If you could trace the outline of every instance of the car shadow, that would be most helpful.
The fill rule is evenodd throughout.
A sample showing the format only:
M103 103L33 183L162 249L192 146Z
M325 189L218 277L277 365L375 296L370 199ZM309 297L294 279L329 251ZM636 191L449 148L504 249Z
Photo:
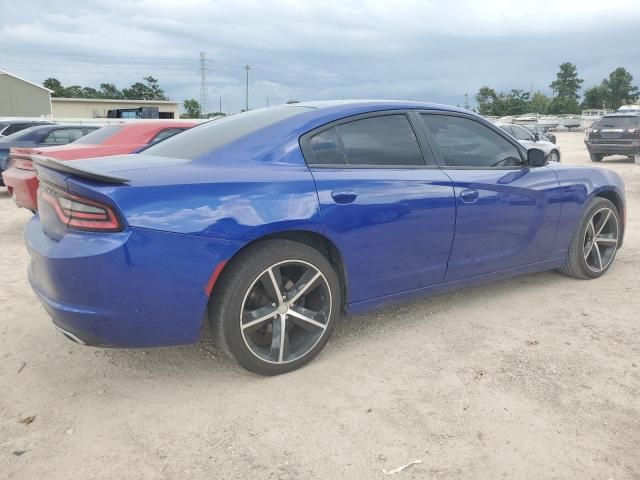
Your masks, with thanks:
M10 195L7 189L3 187L0 187L0 198L10 198Z
M608 157L604 158L601 163L604 164L608 163L623 164L633 164L635 163L634 159L631 159L625 156L614 156L610 158Z
M542 272L522 276L425 298L419 299L357 315L341 317L329 343L322 354L313 362L321 362L330 355L351 349L354 344L360 344L379 339L381 334L404 329L413 331L416 325L438 319L452 309L468 303L472 304L491 298L496 300L514 293L531 291L533 285L558 285L570 279L556 272ZM263 378L246 371L225 355L221 348L214 344L208 324L203 330L200 341L194 345L143 349L101 349L104 355L110 363L115 364L122 375L129 373L136 376L142 373L153 376L161 375L163 379L174 376L177 382L182 382L187 374L190 378L202 376L208 379L249 378Z

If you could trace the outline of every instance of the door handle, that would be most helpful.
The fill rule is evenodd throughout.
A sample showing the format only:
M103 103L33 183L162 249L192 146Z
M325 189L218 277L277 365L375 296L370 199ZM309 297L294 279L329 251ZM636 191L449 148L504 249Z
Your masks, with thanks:
M473 203L477 201L479 197L479 193L478 190L471 190L467 189L469 190L464 190L460 193L460 197L463 202L466 203Z
M351 203L355 200L357 196L357 191L350 189L345 189L341 190L334 190L330 193L335 202L339 204L346 204Z

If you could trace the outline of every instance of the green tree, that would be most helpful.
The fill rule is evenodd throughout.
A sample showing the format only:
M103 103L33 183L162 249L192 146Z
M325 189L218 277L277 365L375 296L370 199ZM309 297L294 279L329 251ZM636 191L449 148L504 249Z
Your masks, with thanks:
M503 100L504 110L503 115L520 115L525 113L528 111L529 103L529 92L517 89L512 89L509 94L505 95Z
M528 110L535 113L542 114L547 113L551 100L548 96L541 92L537 90L531 97L529 104Z
M183 103L183 107L185 111L184 118L200 118L201 114L201 107L198 101L194 99L186 99Z
M495 103L498 97L494 89L487 86L482 86L479 90L477 94L475 95L475 99L478 105L478 112L483 115L497 115L495 112Z
M63 86L59 80L55 78L47 78L43 83L44 87L52 90L52 97L64 97L64 90L65 90Z
M608 98L607 107L610 108L616 109L625 104L633 103L638 100L639 95L638 88L632 85L633 77L624 67L618 67L612 72L610 74L608 79L603 80L602 86L606 87L608 91Z
M571 98L575 99L579 99L578 91L581 87L583 80L578 77L577 69L575 65L569 62L565 62L560 65L560 69L556 76L556 80L551 83L550 86L554 93L556 98L560 98L564 101Z
M606 108L610 107L609 100L609 91L606 85L600 84L601 85L594 86L586 90L585 89L583 101L581 105L581 109L599 109Z
M112 83L101 83L99 93L100 98L111 99L122 99L123 95L121 91Z
M81 86L77 85L71 85L71 86L64 88L63 91L64 96L68 98L82 98L84 97L83 93L83 89Z
M91 87L83 87L82 90L82 96L85 98L99 98L99 92L95 89Z
M580 113L580 107L578 102L576 98L570 98L556 97L551 100L548 109L548 113L553 114Z
M149 99L156 100L168 100L168 98L165 94L164 90L159 86L157 79L151 76L147 76L142 78L145 82L151 93L151 98Z

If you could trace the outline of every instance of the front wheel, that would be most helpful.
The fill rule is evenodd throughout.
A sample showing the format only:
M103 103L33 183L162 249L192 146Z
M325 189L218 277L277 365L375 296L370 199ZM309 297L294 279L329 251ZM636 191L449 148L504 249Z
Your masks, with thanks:
M591 161L596 162L601 162L604 157L604 155L602 154L590 154L590 157Z
M262 242L242 253L225 270L210 304L210 318L213 324L217 343L244 368L262 375L276 375L297 369L307 363L319 353L328 341L340 312L341 292L338 276L327 258L314 248L301 243L281 239Z
M583 279L591 279L600 277L609 269L615 257L618 247L620 235L620 225L619 214L613 203L603 198L596 197L591 202L585 212L571 240L565 265L561 268L561 272L572 277Z
M554 150L552 151L551 151L548 157L548 161L551 162L559 162L560 160L560 156L558 151Z

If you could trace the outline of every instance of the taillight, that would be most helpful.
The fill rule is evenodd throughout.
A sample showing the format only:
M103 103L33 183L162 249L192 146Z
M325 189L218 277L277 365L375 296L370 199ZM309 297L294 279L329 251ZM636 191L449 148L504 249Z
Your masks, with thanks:
M59 220L70 228L86 231L107 232L112 232L121 231L123 227L118 217L112 209L108 206L99 202L68 193L51 185L41 181L38 190L38 203L45 202L54 210Z

